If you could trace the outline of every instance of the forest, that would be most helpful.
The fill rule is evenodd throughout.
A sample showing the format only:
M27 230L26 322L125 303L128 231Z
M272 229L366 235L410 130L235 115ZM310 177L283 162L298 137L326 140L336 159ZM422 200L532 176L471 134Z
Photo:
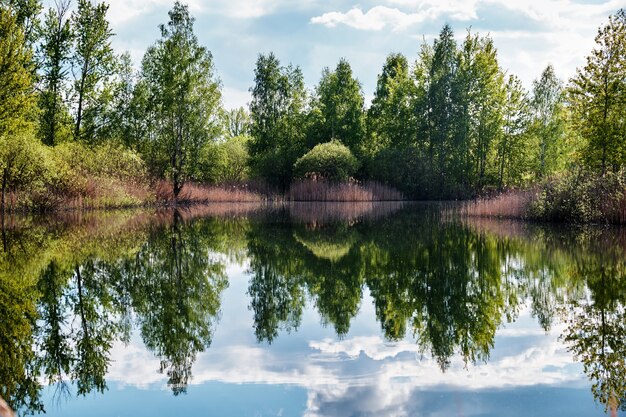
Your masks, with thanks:
M334 68L323 68L318 84L310 91L298 65L282 63L273 53L258 54L248 108L224 109L221 85L210 50L199 44L188 7L176 1L169 13L169 20L158 27L158 37L136 69L128 53L117 55L110 44L114 35L107 19L108 4L83 0L59 0L47 11L39 0L0 0L0 168L2 175L2 211L51 211L67 208L101 208L198 201L242 201L262 199L315 200L467 200L483 198L469 207L468 212L582 221L626 221L626 12L620 9L601 26L585 63L570 80L560 80L551 65L539 70L529 92L518 78L500 65L492 37L470 31L460 42L447 24L432 43L424 42L413 60L395 52L389 55L382 66L371 104L365 102L363 90L348 61L342 58Z

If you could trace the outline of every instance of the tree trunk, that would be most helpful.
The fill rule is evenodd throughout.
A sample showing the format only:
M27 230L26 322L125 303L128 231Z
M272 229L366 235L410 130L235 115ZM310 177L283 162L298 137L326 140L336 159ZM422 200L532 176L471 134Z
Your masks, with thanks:
M1 212L3 219L5 214L6 206L6 190L7 184L8 168L5 168L3 172L2 184L1 197Z

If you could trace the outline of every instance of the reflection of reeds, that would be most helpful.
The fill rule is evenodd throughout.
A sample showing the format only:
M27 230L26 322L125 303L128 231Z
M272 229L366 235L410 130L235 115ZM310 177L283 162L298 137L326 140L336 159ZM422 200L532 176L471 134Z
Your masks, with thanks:
M301 222L309 224L314 226L332 222L340 222L353 223L362 219L374 219L384 217L403 207L405 203L401 202L291 202L287 206L291 219Z
M480 199L464 203L459 210L461 214L469 216L482 217L513 218L522 219L527 216L529 207L536 195L536 191L513 191L501 194L495 197Z
M404 200L402 193L385 185L375 182L369 182L361 183L353 181L338 183L316 180L301 180L293 182L287 194L287 199L291 201L319 201L342 202L379 201L399 201Z

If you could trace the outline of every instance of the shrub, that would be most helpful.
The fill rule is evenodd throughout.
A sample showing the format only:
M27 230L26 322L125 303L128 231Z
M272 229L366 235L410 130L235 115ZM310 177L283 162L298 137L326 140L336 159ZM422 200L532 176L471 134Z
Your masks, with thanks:
M358 161L347 147L336 140L331 140L330 142L319 144L297 160L294 166L294 175L301 178L308 176L318 176L331 181L344 181L349 179L357 170L359 166Z
M614 173L609 173L604 176L598 174L586 172L571 173L550 181L544 184L529 208L529 217L549 221L561 221L579 223L623 223L626 219L626 205L624 192L626 188L626 173L622 172Z

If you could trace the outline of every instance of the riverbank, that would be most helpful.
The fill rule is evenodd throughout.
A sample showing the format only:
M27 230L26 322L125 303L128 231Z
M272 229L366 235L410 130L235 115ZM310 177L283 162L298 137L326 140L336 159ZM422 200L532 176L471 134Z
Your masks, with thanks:
M468 216L516 219L581 224L589 223L600 224L626 224L626 173L622 172L601 175L585 172L571 173L547 180L531 189L521 190L512 190L493 197L477 199L464 203L458 211L462 214Z
M286 192L282 192L262 182L251 182L236 184L204 184L189 182L185 184L175 200L172 183L165 180L151 180L144 176L104 176L87 173L65 181L63 186L48 186L36 191L9 191L5 193L5 213L54 213L81 210L97 210L204 205L218 203L304 202L364 202L387 201L406 201L404 195L397 190L379 183L371 182L362 183L353 181L335 183L322 181L304 180L294 182Z

